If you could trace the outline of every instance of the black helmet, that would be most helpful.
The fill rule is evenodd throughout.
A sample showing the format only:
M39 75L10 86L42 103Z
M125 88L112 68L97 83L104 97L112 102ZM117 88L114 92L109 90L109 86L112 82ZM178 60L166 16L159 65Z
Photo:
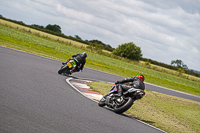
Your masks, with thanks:
M82 57L86 58L87 57L87 53L85 52L84 52L80 55L82 55Z

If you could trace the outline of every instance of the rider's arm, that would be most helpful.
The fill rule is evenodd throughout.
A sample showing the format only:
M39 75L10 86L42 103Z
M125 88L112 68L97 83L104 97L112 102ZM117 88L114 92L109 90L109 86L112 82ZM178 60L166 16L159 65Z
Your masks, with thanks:
M77 55L72 55L73 58L78 56L79 55L81 54L75 54Z
M118 81L115 83L121 84L129 82L133 82L135 79L135 77L130 77L132 78L126 78L120 81Z
M73 58L77 56L78 55L72 55Z

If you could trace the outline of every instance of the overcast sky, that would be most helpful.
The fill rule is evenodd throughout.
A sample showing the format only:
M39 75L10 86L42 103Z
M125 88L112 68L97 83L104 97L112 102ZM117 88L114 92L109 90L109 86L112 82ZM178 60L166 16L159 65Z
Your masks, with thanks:
M62 31L65 35L69 35L73 36L77 35L84 40L91 40L96 39L101 41L106 44L108 44L115 48L124 43L132 42L141 48L143 57L147 58L168 64L170 64L172 60L180 59L191 69L200 70L200 0L5 0L0 0L0 14L7 18L22 21L27 24L36 24L44 26L51 24L56 24L60 26Z

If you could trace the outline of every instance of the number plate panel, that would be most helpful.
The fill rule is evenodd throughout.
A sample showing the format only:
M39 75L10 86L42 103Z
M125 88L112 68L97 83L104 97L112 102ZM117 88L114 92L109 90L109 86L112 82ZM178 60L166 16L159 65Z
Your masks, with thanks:
M73 66L71 62L68 62L67 64L69 68L73 68L71 67Z

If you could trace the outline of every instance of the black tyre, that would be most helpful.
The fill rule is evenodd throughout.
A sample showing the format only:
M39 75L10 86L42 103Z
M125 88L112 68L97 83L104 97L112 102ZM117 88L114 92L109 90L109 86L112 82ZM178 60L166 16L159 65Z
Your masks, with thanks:
M98 105L101 107L105 106L105 102L106 100L104 96L99 102Z
M64 67L63 65L60 69L59 71L58 69L58 74L63 74L61 73L65 72L68 67L66 64Z
M115 106L114 108L114 112L120 114L128 110L133 104L134 100L132 98L128 97L127 96L127 100L126 98L124 102L122 105Z

